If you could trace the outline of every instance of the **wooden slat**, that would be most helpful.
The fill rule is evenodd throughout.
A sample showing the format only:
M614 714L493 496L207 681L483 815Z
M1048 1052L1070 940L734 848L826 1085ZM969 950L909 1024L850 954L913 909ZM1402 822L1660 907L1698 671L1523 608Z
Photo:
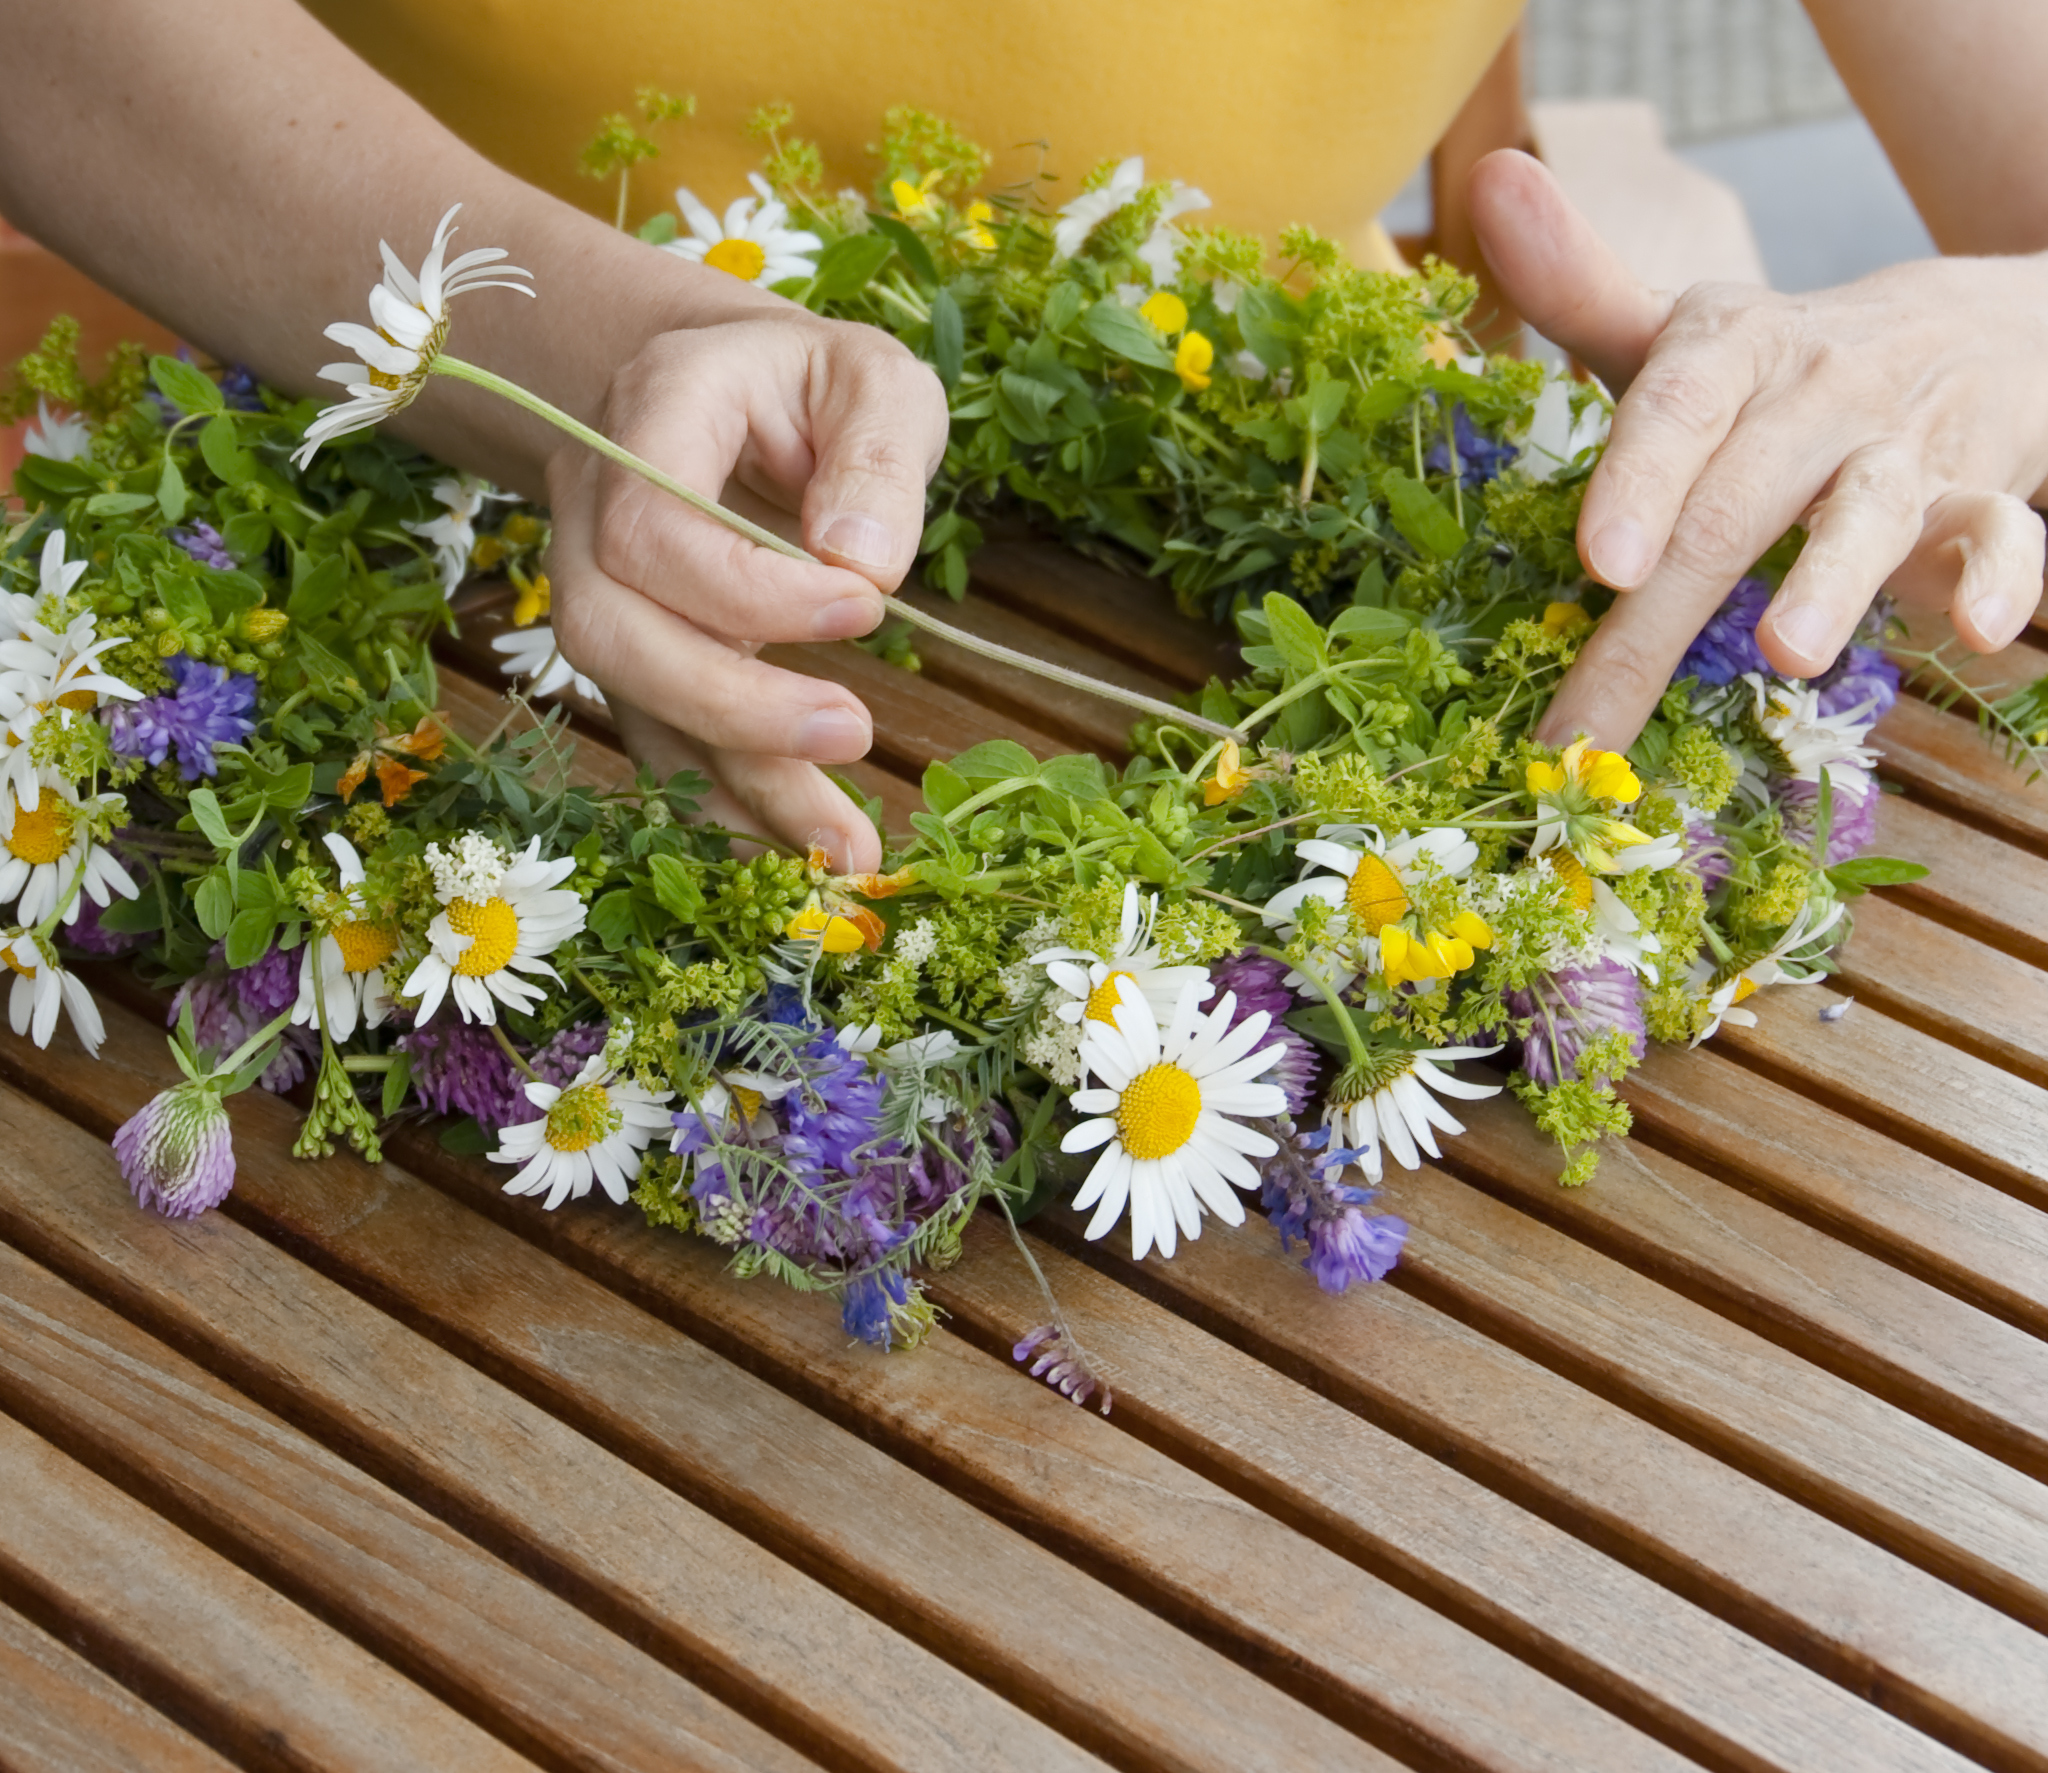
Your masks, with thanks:
M1449 1144L1447 1169L1647 1275L2039 1478L2048 1473L2048 1344L1816 1230L1660 1151L1612 1142L1595 1186L1562 1189L1555 1182L1561 1158L1517 1103L1499 1098L1472 1106L1465 1136Z
M1055 1208L1034 1222L1065 1249L1111 1270L1189 1319L1636 1568L1927 1731L2001 1767L2048 1768L2048 1642L2022 1625L1435 1307L1400 1284L1357 1289L1339 1300L1305 1299L1300 1260L1266 1236L1205 1236L1166 1264L1151 1260L1134 1270L1113 1245L1082 1242L1083 1217Z
M1716 1054L1711 1045L1695 1051L1655 1049L1623 1087L1637 1124L1633 1143L1660 1146L1845 1241L2039 1335L2048 1335L2048 1215Z
M199 1734L250 1767L440 1773L452 1767L506 1773L533 1765L277 1593L167 1523L18 1423L0 1416L0 1486L9 1500L0 1513L0 1580L29 1592L104 1664Z
M233 1773L229 1762L103 1674L97 1667L8 1607L0 1608L0 1763L12 1773L194 1773Z
M0 1153L0 1235L180 1346L206 1350L205 1365L411 1498L544 1579L783 1738L828 1759L969 1769L1095 1767L1095 1759L525 1400L219 1215L181 1226L141 1219L113 1179L99 1141L36 1103L8 1098L19 1143ZM236 1100L237 1123L250 1129L245 1151L282 1161L285 1107L254 1092ZM105 1062L87 1072L133 1107L166 1078ZM10 1072L33 1051L9 1036L0 1054ZM319 1187L317 1172L299 1170L297 1186Z
M1915 697L1905 696L1876 728L1872 739L1881 751L1879 771L1884 778L1902 783L1915 796L2036 854L2048 854L2048 779L2032 783L2008 765L1983 737L1974 722L1959 713L1943 712Z
M2038 967L2048 967L2048 895L2043 892L2040 859L1916 802L1887 793L1879 809L1875 851L1922 863L1932 870L1924 880L1884 890L1882 895Z
M1821 985L1793 990L1759 993L1750 1003L1758 1018L1755 1028L1725 1026L1715 1038L1722 1051L1810 1096L1818 1096L1897 1140L2041 1206L2048 1204L2048 1090L1864 1006L1853 1010L1839 1024L1821 1021L1819 1010L1840 1001L1841 994Z
M567 1764L624 1769L798 1769L813 1765L698 1688L166 1347L5 1245L0 1245L0 1394L11 1412L109 1473L162 1512L236 1550L237 1560L347 1630L387 1662L529 1752Z
M1127 1424L1189 1465L1226 1473L1229 1485L1367 1565L1393 1564L1402 1579L1473 1617L1488 1634L1702 1758L1733 1766L1808 1769L1824 1764L1921 1769L1958 1762L1930 1741L1629 1569L1098 1272L1041 1245L1038 1256L1058 1296L1113 1379ZM1044 1312L1037 1290L1006 1250L1000 1225L985 1216L968 1234L965 1260L936 1283L945 1307L996 1347L1015 1342Z

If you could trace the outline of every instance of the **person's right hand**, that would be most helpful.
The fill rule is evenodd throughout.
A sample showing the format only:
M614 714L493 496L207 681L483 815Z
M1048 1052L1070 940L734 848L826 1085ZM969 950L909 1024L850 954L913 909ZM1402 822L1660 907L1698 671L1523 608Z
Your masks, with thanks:
M844 687L763 664L753 656L762 643L828 641L869 633L913 561L924 521L924 488L945 450L948 416L937 377L884 332L781 306L657 337L614 375L601 429L617 442L706 496L741 502L755 521L793 536L825 564L811 565L763 549L574 442L549 463L555 629L565 659L604 688L627 748L661 774L694 766L715 783L709 813L723 823L802 847L820 843L843 872L877 867L880 843L868 819L816 766L851 762L869 750L872 728L866 708Z

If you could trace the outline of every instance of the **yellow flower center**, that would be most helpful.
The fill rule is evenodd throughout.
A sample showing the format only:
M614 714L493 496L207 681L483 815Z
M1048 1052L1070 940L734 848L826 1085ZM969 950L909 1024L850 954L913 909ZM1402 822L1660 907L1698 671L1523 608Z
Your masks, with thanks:
M400 377L369 366L367 370L367 379L371 385L386 392L395 393L402 390L403 383Z
M398 939L396 930L390 926L359 920L341 924L331 932L342 957L345 971L351 974L367 973L380 966L396 950Z
M544 1137L553 1149L564 1152L582 1151L603 1141L618 1126L620 1118L610 1104L608 1092L602 1084L590 1083L565 1089L547 1113Z
M1549 857L1553 871L1567 886L1574 906L1581 912L1589 911L1593 903L1593 881L1584 864L1570 851L1559 849L1551 852Z
M1405 915L1410 908L1410 901L1396 873L1382 858L1369 854L1363 856L1350 878L1346 893L1346 905L1364 934L1376 934L1384 927Z
M729 1091L744 1120L751 1122L760 1112L764 1103L764 1096L760 1090L745 1086L733 1085Z
M0 951L0 959L4 959L7 968L22 977L33 980L37 975L37 967L32 965L25 966L16 957L12 945Z
M85 713L93 711L97 706L97 692L87 689L80 689L63 692L56 699L57 705L75 712Z
M1754 980L1746 976L1742 976L1737 981L1731 1004L1739 1004L1755 993L1758 988Z
M22 809L17 798L12 830L5 841L14 856L33 865L54 864L62 858L70 847L76 816L74 809L51 791L46 790L40 795L37 807L32 811Z
M453 967L455 974L474 978L500 971L514 955L520 934L517 915L505 899L496 896L484 901L455 899L445 909L452 930L475 938Z
M1127 971L1111 971L1100 984L1091 991L1085 1006L1085 1018L1113 1026L1113 1012L1119 1001L1119 981L1129 979L1135 985L1137 981L1134 974Z
M728 238L714 245L705 255L703 262L709 267L726 272L744 281L753 282L764 270L766 259L764 249L754 241L740 238Z
M1211 378L1208 373L1214 362L1214 347L1210 340L1198 331L1189 330L1183 334L1175 351L1173 366L1184 385L1190 392L1198 392L1210 387Z
M1198 1082L1178 1065L1160 1063L1143 1072L1122 1092L1116 1116L1119 1137L1125 1151L1134 1159L1153 1160L1166 1157L1182 1148L1192 1136L1203 1103Z

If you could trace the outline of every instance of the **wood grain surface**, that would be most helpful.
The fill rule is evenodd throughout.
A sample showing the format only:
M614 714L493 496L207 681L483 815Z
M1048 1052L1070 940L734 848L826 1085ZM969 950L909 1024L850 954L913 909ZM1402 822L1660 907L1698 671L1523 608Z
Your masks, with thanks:
M292 1109L254 1092L233 1103L242 1172L225 1211L175 1226L136 1211L102 1142L172 1072L147 990L103 977L110 1039L98 1066L0 1034L0 1563L0 1768L325 1768L1396 1769L2048 1770L2048 793L2005 772L1967 721L1911 696L1888 721L1881 847L1929 864L1928 879L1865 898L1837 980L1758 998L1759 1022L1692 1053L1658 1051L1627 1084L1638 1130L1579 1191L1512 1106L1478 1103L1441 1165L1391 1176L1385 1200L1415 1231L1392 1281L1329 1299L1257 1220L1141 1264L1054 1209L1025 1234L1118 1398L1107 1421L1032 1382L1007 1351L1044 1311L999 1222L970 1227L966 1262L933 1280L943 1327L916 1355L849 1347L833 1313L595 1200L547 1214L418 1123L395 1131L385 1163L291 1161ZM847 775L901 832L925 763L988 737L1121 754L1121 711L920 639L917 676L849 647L777 649L777 661L850 684L876 713L876 750ZM1227 668L1228 647L1144 582L1014 534L983 551L965 626L1160 695ZM442 706L473 737L505 718L490 641L504 600L486 590L443 657ZM578 781L605 787L631 775L593 707L579 707Z

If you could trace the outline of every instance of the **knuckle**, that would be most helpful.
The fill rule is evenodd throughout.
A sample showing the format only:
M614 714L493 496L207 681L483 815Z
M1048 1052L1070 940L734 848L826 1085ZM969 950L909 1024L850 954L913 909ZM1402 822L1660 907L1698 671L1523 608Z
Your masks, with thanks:
M1699 363L1674 363L1657 366L1638 379L1626 396L1640 415L1660 425L1690 432L1706 432L1720 427L1728 419L1730 400L1725 384Z
M1718 561L1755 552L1750 544L1756 518L1747 500L1731 489L1696 490L1686 502L1673 529L1672 548L1678 554L1694 561Z

